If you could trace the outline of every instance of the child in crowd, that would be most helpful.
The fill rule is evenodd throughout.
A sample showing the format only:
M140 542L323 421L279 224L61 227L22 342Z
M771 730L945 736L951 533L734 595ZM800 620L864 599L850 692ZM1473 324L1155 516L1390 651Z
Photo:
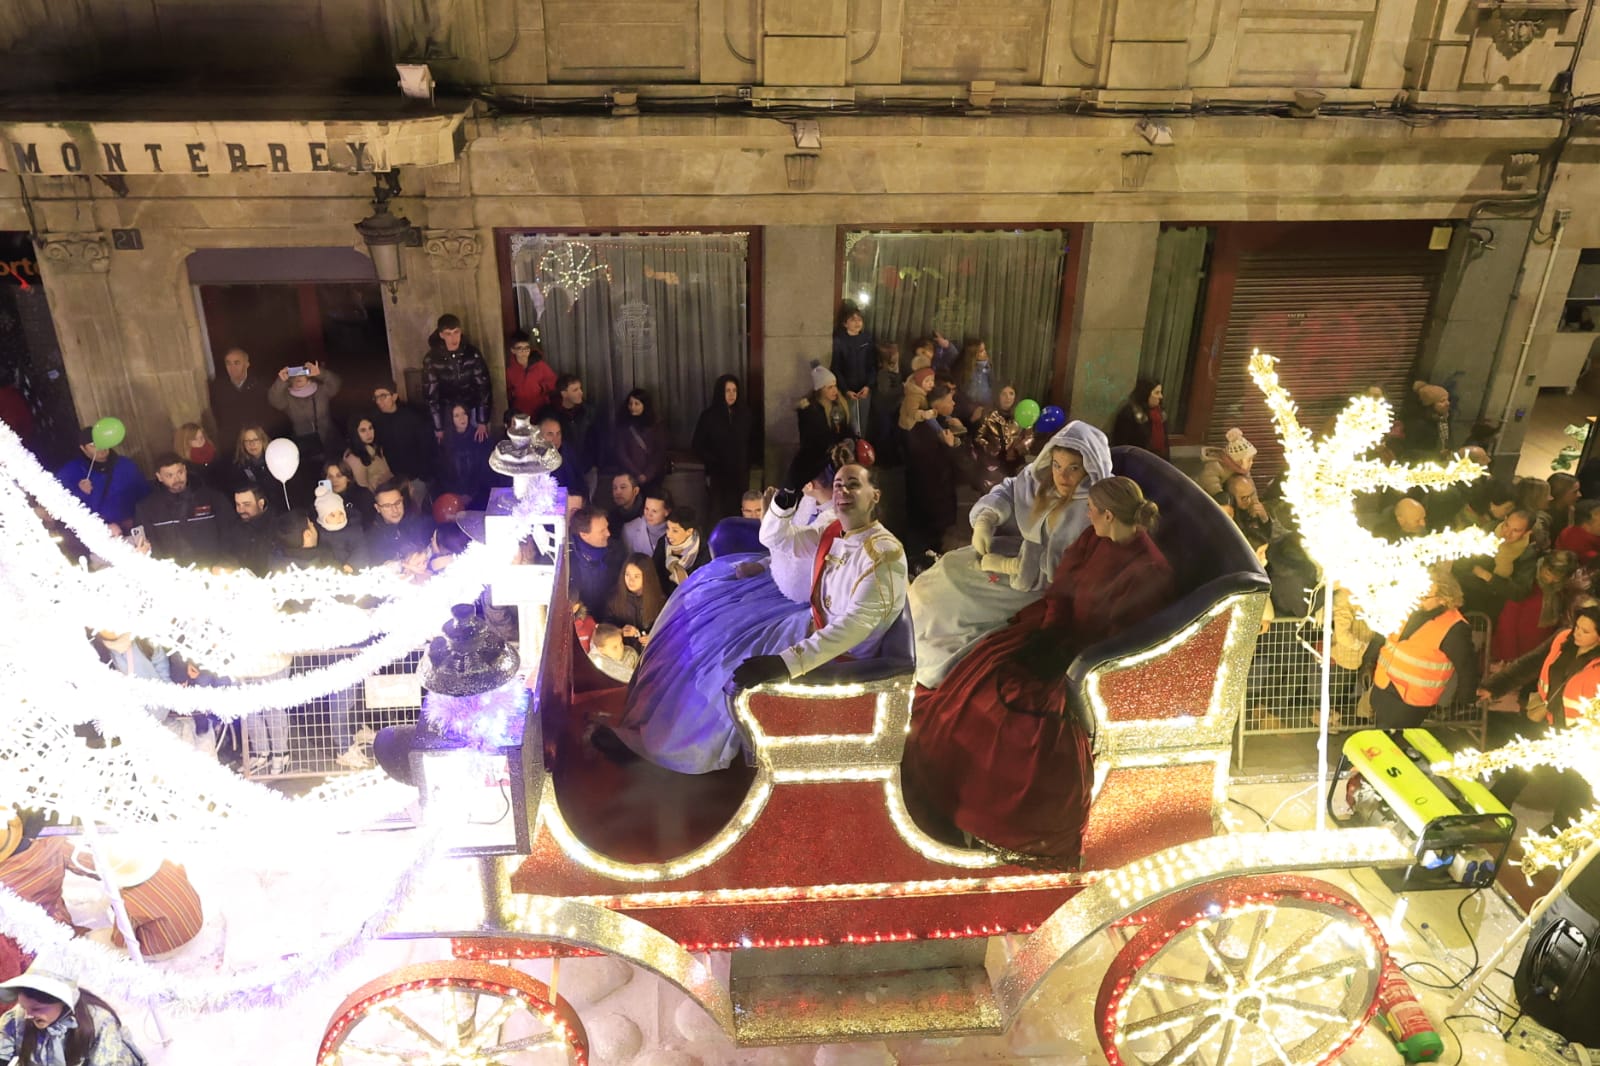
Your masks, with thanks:
M364 541L360 528L349 524L348 515L342 497L334 492L329 481L325 480L318 483L314 498L314 506L320 541L331 553L337 566L349 573L360 566Z
M590 643L589 658L594 665L609 677L624 684L630 681L640 661L640 652L625 643L621 629L613 625L601 624L595 627Z

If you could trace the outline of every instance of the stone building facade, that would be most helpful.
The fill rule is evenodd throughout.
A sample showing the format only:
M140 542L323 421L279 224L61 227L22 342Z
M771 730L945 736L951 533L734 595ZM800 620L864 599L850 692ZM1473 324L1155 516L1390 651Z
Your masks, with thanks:
M455 311L498 368L511 304L501 238L508 231L744 230L751 233L750 346L766 414L769 472L780 468L811 359L826 359L841 286L845 230L1062 228L1071 241L1050 396L1087 420L1105 423L1138 374L1163 227L1203 224L1243 258L1262 253L1433 252L1426 309L1393 374L1450 381L1465 422L1527 408L1583 249L1600 247L1594 132L1580 98L1600 85L1588 0L1302 0L1256 7L1243 0L518 0L229 0L200 8L183 0L94 4L9 4L0 15L0 50L13 57L0 129L0 230L30 231L79 418L123 415L134 455L148 458L203 407L214 360L192 256L206 250L364 249L351 226L369 212L374 170L400 170L398 209L422 231L383 315L395 377L419 366L435 315ZM1197 328L1186 384L1198 390L1180 445L1195 447L1226 429L1215 402L1227 306ZM426 63L442 89L432 103L399 100L392 63ZM1501 438L1501 459L1513 465L1522 433L1514 417ZM1339 366L1339 321L1321 357Z

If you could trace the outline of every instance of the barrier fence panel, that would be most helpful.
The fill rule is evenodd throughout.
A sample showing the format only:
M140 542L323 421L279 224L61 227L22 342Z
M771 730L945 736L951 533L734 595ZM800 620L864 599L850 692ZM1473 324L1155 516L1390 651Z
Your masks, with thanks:
M1236 749L1237 766L1244 768L1246 741L1251 737L1317 732L1320 727L1321 660L1321 618L1275 618L1258 638L1248 677L1244 710L1239 721ZM1333 664L1330 681L1330 705L1335 717L1330 725L1334 733L1372 727L1372 719L1360 717L1359 705L1370 679ZM1478 745L1484 745L1488 711L1477 703L1474 690L1469 688L1428 719L1426 726L1465 730L1473 734ZM1483 613L1469 612L1465 616L1472 630L1481 677L1486 673L1492 623Z
M239 732L244 777L257 781L351 773L371 765L372 735L385 726L415 724L421 706L420 665L423 649L417 649L379 669L360 683L284 711L260 712L260 722L241 721ZM295 654L290 670L291 676L303 674L352 656L359 649L347 648ZM270 754L279 736L287 732L287 766L252 767L259 755Z

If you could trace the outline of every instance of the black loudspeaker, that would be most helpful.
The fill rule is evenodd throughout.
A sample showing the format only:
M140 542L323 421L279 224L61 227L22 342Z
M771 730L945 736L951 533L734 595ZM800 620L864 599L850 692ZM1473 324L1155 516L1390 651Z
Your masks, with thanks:
M1514 977L1514 988L1519 1004L1527 1016L1569 1040L1590 1047L1600 1046L1600 961L1600 864L1587 868L1533 927Z

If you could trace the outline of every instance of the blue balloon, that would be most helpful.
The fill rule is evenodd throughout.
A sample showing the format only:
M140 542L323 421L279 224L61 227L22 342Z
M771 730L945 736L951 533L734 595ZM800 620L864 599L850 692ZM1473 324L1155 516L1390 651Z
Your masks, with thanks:
M1050 436L1062 429L1067 421L1066 415L1063 409L1056 405L1049 405L1042 410L1033 428L1035 435Z

